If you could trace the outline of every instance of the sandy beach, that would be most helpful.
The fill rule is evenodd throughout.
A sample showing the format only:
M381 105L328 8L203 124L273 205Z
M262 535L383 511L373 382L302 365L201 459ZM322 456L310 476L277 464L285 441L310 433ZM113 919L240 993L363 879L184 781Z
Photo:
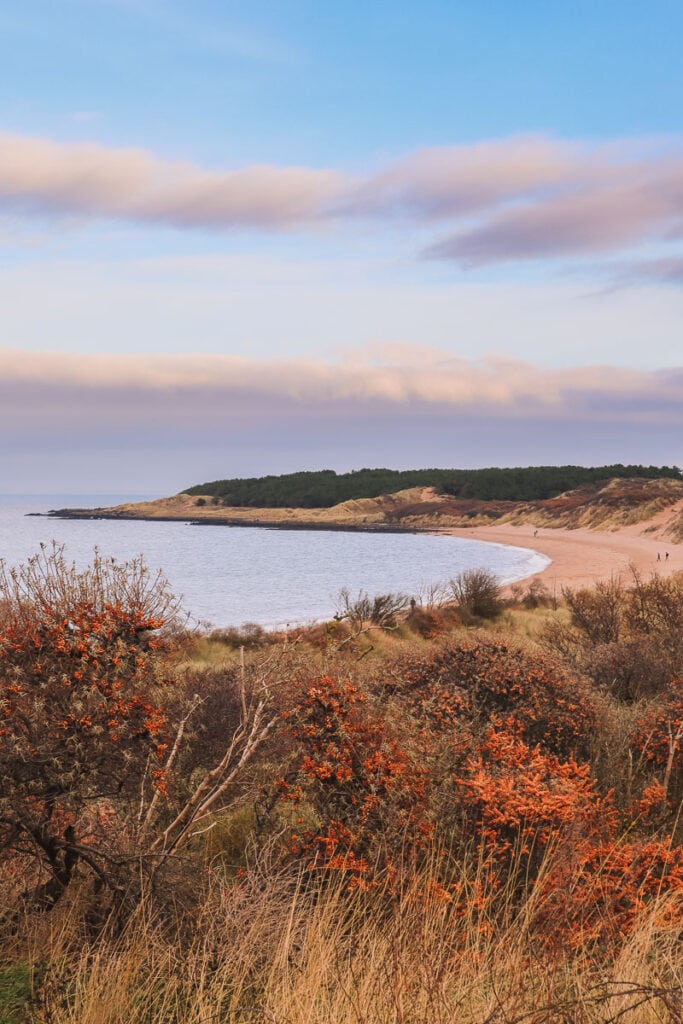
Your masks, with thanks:
M602 491L591 508L590 500L579 506L578 513L586 521L589 511L602 511L604 516L597 526L534 526L535 508L527 509L530 522L472 526L449 525L447 517L458 515L458 510L440 506L434 488L421 487L371 499L359 499L320 509L272 507L262 508L212 506L208 498L198 507L196 497L183 493L171 497L99 509L67 509L49 513L60 518L117 518L182 521L214 525L266 526L271 528L392 530L409 529L532 549L552 559L547 567L526 579L540 577L549 589L557 592L563 587L591 586L598 581L620 576L627 582L633 569L646 578L655 572L666 577L683 571L683 543L676 543L671 536L683 514L683 498L669 502L657 512L630 524L614 527L614 523L643 513L642 503L635 508L624 507L617 502L601 508ZM406 508L410 514L402 519L399 513Z
M540 578L550 590L588 586L616 575L627 579L631 574L631 566L646 577L655 572L663 576L683 571L683 546L663 538L651 529L658 526L658 516L645 523L641 523L608 532L583 529L534 528L528 525L515 526L509 525L476 527L465 529L450 529L446 532L455 536L531 548L551 558L551 565L528 579ZM670 517L671 511L667 510L661 521ZM644 533L646 527L651 531Z

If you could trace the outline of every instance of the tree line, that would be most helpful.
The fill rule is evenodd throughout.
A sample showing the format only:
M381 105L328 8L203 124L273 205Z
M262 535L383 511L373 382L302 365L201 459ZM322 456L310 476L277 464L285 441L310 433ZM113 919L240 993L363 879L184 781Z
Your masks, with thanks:
M183 492L192 495L213 497L216 504L237 507L279 507L324 508L352 499L371 498L416 486L433 487L441 493L464 499L526 501L548 499L582 485L615 478L683 479L683 475L678 467L613 464L608 466L588 467L572 465L469 469L420 469L399 471L385 468L365 468L346 473L338 473L333 470L307 471L259 477L217 480L189 487Z

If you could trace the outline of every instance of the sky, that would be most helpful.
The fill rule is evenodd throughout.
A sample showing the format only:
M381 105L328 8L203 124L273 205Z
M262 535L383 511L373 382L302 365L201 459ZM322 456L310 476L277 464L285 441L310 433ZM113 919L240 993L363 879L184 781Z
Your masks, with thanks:
M569 0L564 4L527 0L421 0L420 4L323 0L2 0L0 21L0 493L171 493L210 479L325 468L631 463L682 464L683 449L683 6L679 0Z

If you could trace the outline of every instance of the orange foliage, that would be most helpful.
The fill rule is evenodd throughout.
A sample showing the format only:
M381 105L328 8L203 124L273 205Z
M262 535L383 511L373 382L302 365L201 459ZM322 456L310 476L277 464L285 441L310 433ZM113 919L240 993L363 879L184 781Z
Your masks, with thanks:
M452 648L432 658L394 666L388 679L375 678L368 693L350 682L322 676L309 687L289 717L299 752L296 770L280 782L280 796L297 804L304 801L314 809L319 824L294 834L289 849L312 869L346 873L352 887L366 889L388 880L391 889L399 889L429 864L437 864L423 890L424 898L480 914L484 928L503 900L508 911L534 894L539 939L550 952L608 943L628 929L654 896L663 891L683 893L683 850L655 837L633 840L620 837L619 817L609 794L600 794L588 763L579 761L567 748L579 747L596 714L590 700L582 701L582 689L503 645L484 643ZM641 823L662 799L662 785L642 793ZM450 857L433 858L434 846L449 850Z
M596 726L597 714L595 700L585 686L565 676L555 664L538 658L530 659L526 653L499 641L480 641L447 646L422 659L404 659L389 667L377 684L380 692L400 695L415 716L433 727L441 728L462 721L486 723L495 715L512 715L525 740L561 755L584 753Z
M341 682L324 675L310 687L294 710L289 713L293 735L300 741L302 753L297 772L279 784L281 798L297 802L304 793L313 801L320 820L319 829L307 829L292 841L292 851L307 858L310 868L343 869L351 874L354 886L368 872L368 856L377 861L376 866L387 867L392 858L375 850L377 837L408 835L412 846L423 847L431 831L422 810L426 779L425 773L388 733L385 722L368 705L368 697L348 681Z
M171 640L158 632L165 623L154 607L164 605L154 587L145 590L144 575L129 577L129 600L106 597L121 582L120 567L96 561L93 568L80 573L63 565L58 552L32 563L20 575L0 577L4 599L0 604L0 859L20 855L33 858L41 872L48 871L49 906L57 900L70 881L76 863L86 862L102 878L106 871L98 852L117 845L127 826L98 810L140 797L140 784L150 757L158 762L164 758L166 718L155 693L165 686L164 657ZM166 790L163 771L158 769L150 774L160 795Z
M677 814L683 795L683 679L674 679L655 703L649 706L641 717L631 738L637 761L650 775L641 798L643 812L651 815L653 807L659 804L660 811L667 807L672 814Z

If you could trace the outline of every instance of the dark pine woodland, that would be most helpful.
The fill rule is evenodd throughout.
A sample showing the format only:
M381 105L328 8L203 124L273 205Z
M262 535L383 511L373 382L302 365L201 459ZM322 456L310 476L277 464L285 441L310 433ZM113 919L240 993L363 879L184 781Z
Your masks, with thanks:
M439 492L461 498L497 501L503 500L528 501L551 498L581 485L614 478L683 479L680 468L617 464L599 467L563 466L547 466L512 468L487 468L472 470L444 469L399 470L366 468L339 474L332 470L325 470L252 478L219 480L190 487L183 493L214 497L215 503L231 507L280 507L319 508L330 507L347 500L376 497L416 486L436 488Z

